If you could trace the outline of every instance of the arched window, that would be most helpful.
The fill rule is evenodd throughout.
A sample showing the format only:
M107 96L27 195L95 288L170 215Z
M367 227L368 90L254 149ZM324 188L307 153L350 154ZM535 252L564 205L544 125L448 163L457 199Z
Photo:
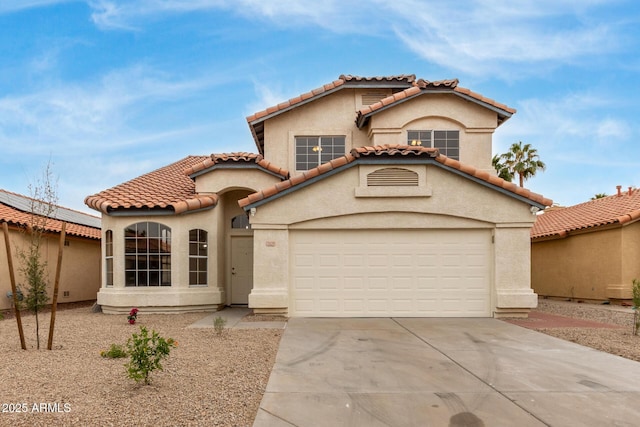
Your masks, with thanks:
M171 286L171 229L165 225L153 222L140 222L125 228L125 286Z
M245 214L241 214L232 218L231 224L231 228L234 229L250 229L251 227L250 225L248 216Z
M207 286L207 281L208 248L208 235L207 231L199 229L194 229L189 231L189 282L190 286Z
M112 230L107 230L105 233L105 262L106 278L106 282L105 284L108 288L113 286L113 234Z

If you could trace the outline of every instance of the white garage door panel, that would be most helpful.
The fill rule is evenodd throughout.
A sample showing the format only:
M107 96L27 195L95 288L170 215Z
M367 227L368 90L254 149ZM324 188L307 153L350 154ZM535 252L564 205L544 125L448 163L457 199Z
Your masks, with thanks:
M291 231L291 270L290 315L295 316L320 317L373 317L377 316L432 317L486 317L491 315L490 292L490 269L491 235L489 230L456 230L304 231Z

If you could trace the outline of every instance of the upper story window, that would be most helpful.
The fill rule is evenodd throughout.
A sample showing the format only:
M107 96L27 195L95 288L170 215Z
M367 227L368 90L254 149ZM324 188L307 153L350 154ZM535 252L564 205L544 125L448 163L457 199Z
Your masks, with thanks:
M296 170L301 171L308 170L316 167L331 160L345 155L345 136L304 136L304 137L295 137Z
M112 230L107 230L105 233L105 259L106 281L105 285L108 287L113 287L113 234Z
M153 222L141 222L128 226L124 231L125 237L125 286L171 286L171 229L165 225Z
M459 131L455 130L411 130L407 132L407 141L409 145L420 145L420 146L436 148L443 154L455 160L459 160Z
M207 231L199 229L193 229L189 231L189 282L190 286L206 286L207 284L208 243L208 235Z

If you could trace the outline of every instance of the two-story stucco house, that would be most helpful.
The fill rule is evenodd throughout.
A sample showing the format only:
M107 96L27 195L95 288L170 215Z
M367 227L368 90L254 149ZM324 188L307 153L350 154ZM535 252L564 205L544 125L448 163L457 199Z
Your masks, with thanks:
M86 204L102 213L104 276L98 300L105 312L124 312L134 305L148 311L177 311L215 309L225 305L246 304L256 312L304 316L372 317L379 316L458 316L483 317L526 314L538 301L530 286L530 230L535 219L531 212L552 204L550 200L497 178L491 166L493 132L516 111L458 85L458 80L431 82L408 75L369 78L346 75L333 82L246 118L259 152L192 156L87 198Z

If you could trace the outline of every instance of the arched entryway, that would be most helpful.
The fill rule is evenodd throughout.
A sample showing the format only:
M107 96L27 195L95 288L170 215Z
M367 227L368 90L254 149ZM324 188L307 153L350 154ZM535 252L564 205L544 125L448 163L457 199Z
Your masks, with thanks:
M226 305L247 305L249 295L253 287L253 234L247 214L238 206L237 201L251 194L254 190L234 190L224 194L225 210L224 232L226 236L226 259L225 263L226 281Z

